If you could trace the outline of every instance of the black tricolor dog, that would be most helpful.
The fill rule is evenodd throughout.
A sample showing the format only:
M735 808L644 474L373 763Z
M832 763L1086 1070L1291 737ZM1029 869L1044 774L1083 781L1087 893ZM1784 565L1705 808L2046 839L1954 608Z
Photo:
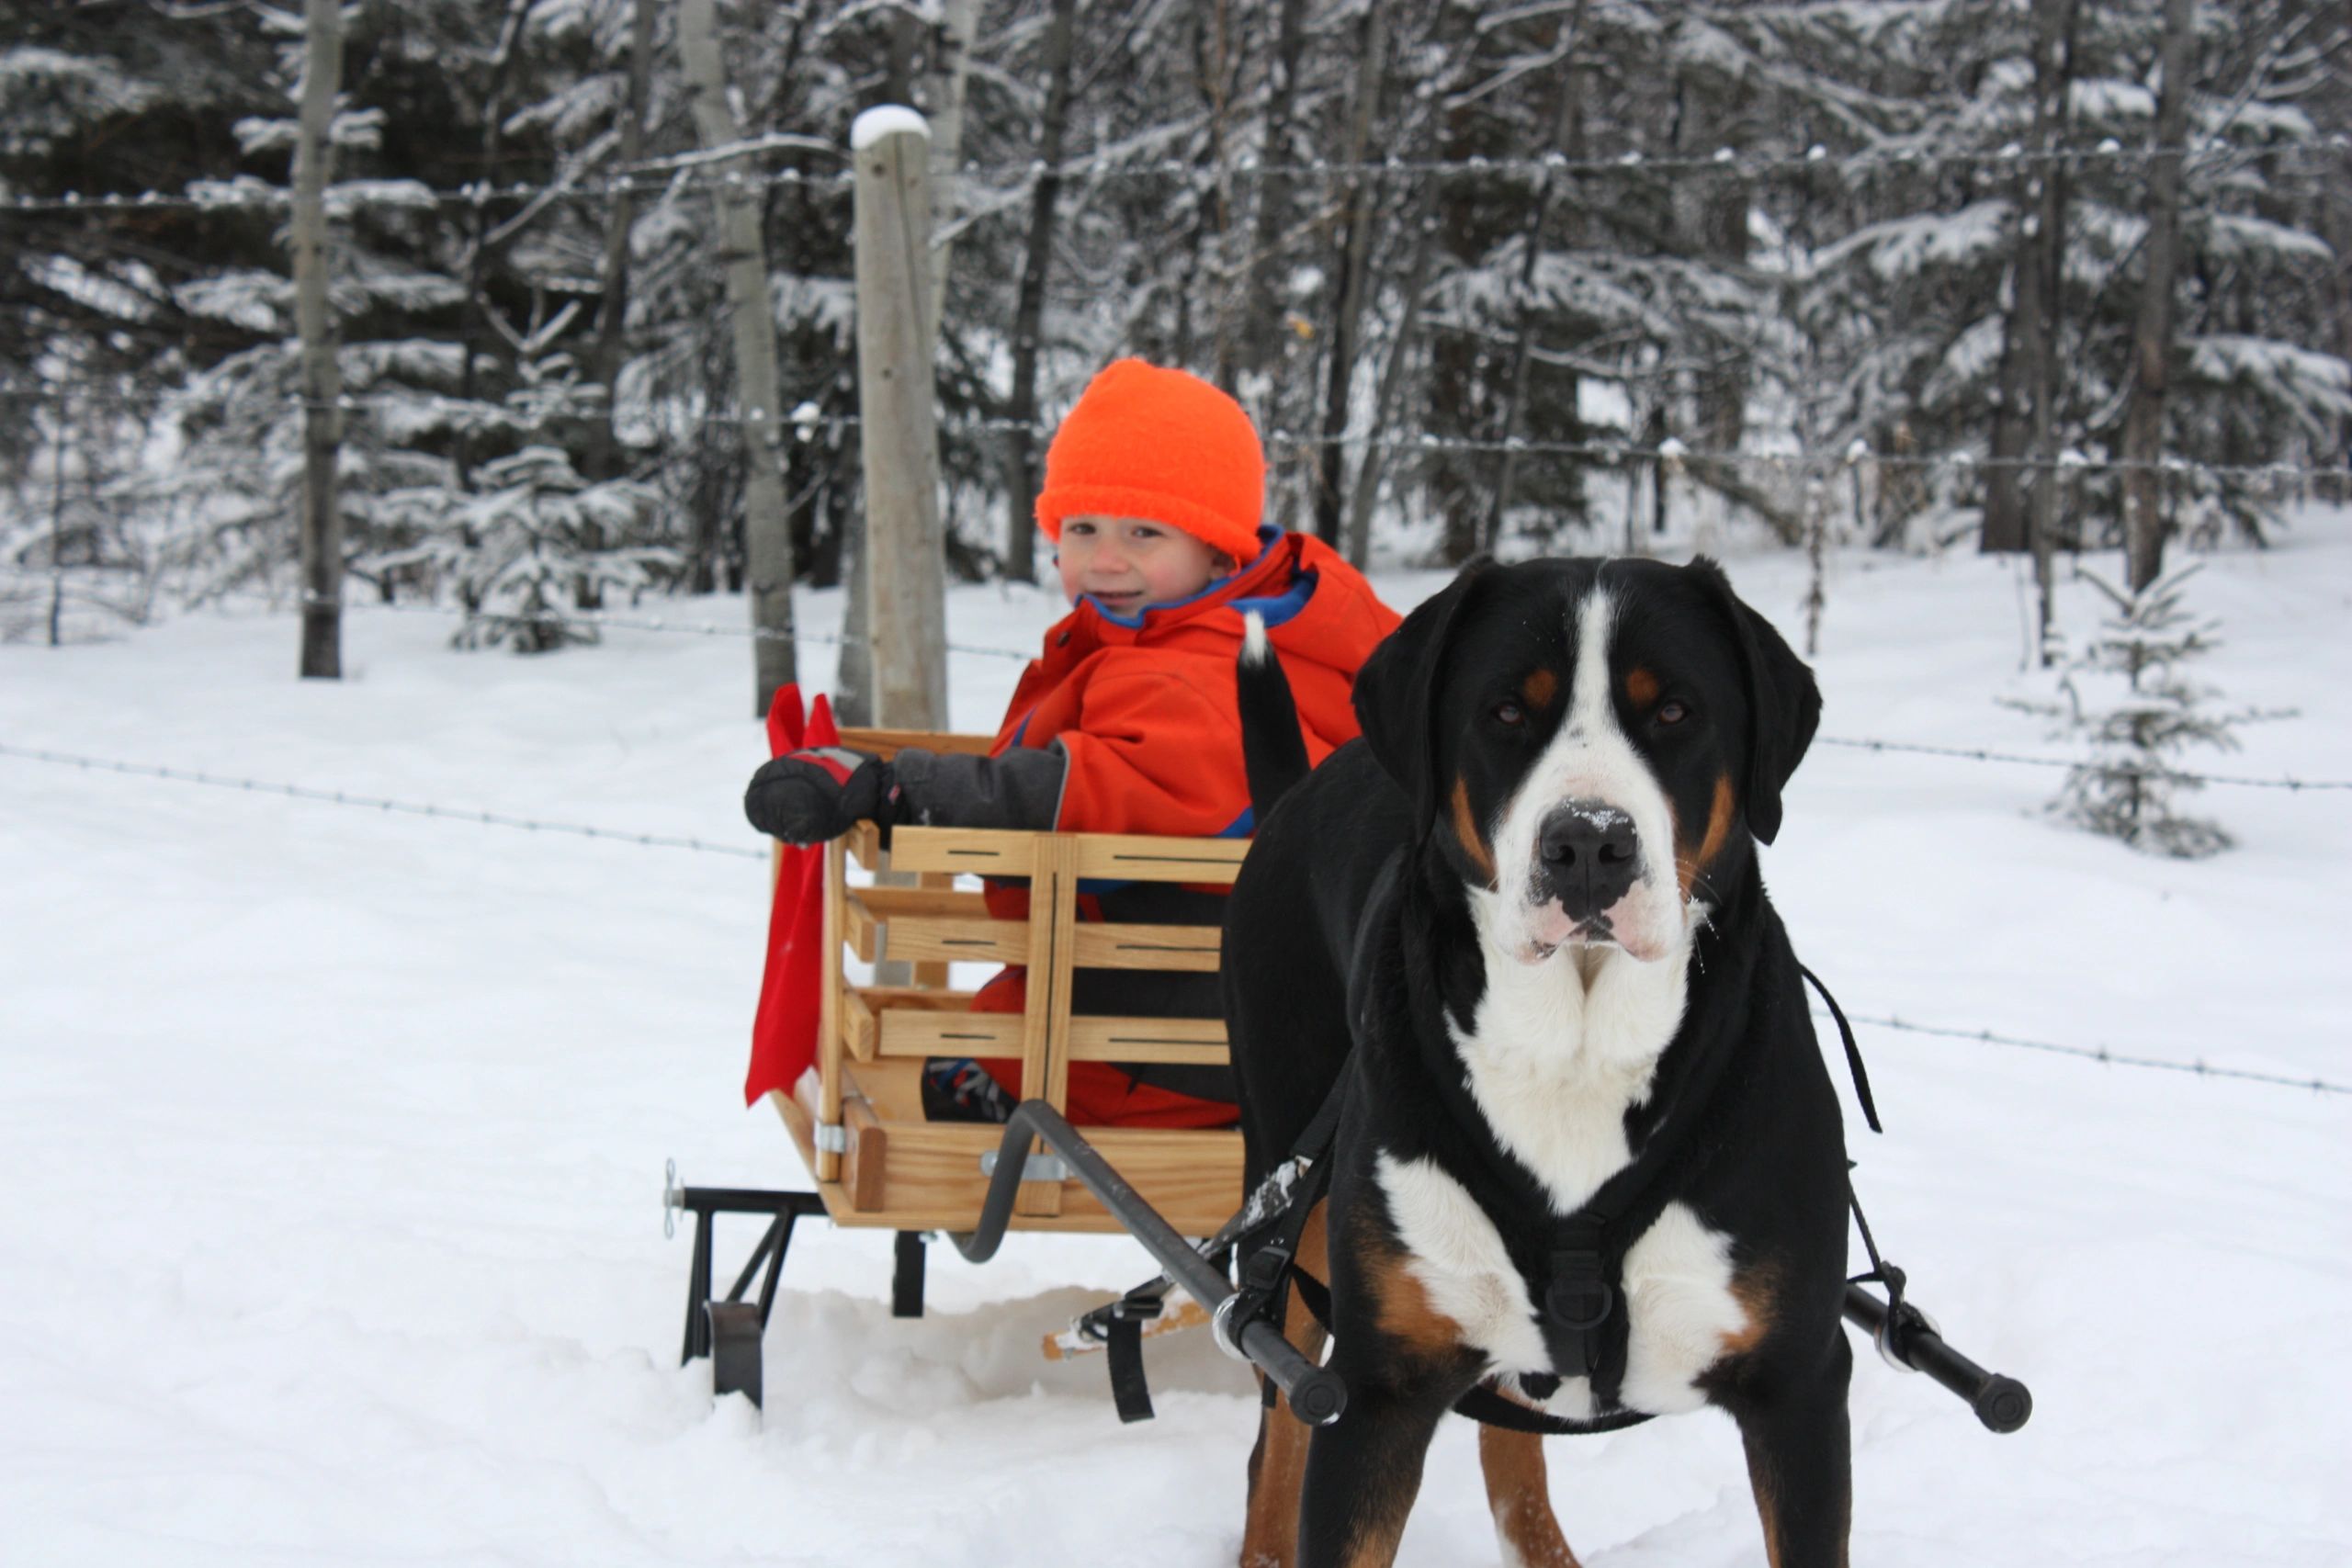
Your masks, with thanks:
M1794 952L1764 891L1754 847L1780 830L1782 790L1814 735L1821 700L1810 671L1711 562L1573 559L1470 568L1374 651L1354 690L1363 734L1306 777L1278 725L1288 694L1276 663L1244 653L1244 728L1254 786L1270 795L1226 916L1223 980L1252 1184L1286 1157L1333 1088L1344 1082L1326 1211L1298 1248L1303 1273L1327 1282L1334 1367L1350 1391L1344 1416L1317 1431L1271 1411L1253 1455L1244 1563L1332 1568L1390 1562L1437 1423L1464 1395L1535 1406L1591 1430L1713 1403L1737 1419L1772 1564L1792 1568L1843 1563L1849 1511L1847 1342L1842 1332L1847 1169L1838 1103L1812 1032ZM1540 1438L1492 1424L1480 1428L1490 1503L1510 1562L1572 1564L1545 1495ZM1312 1349L1320 1334L1295 1302L1285 1328Z

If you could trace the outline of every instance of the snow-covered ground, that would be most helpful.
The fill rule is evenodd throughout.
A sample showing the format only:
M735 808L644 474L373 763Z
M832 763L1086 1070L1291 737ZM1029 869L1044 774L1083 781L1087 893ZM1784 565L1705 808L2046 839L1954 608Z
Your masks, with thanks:
M447 822L0 758L0 1557L23 1565L390 1562L1219 1565L1234 1559L1255 1400L1198 1335L1154 1348L1158 1421L1122 1428L1091 1365L1045 1364L1038 1337L1149 1267L1120 1238L1017 1238L985 1269L933 1247L929 1319L889 1318L888 1235L804 1228L767 1340L767 1410L709 1400L707 1367L677 1368L687 1240L663 1240L656 1195L665 1156L697 1183L797 1184L798 1168L774 1117L738 1095L763 927L760 861ZM1887 1138L1851 1126L1873 1224L1958 1346L2033 1385L2032 1425L1996 1438L1940 1390L1863 1359L1854 1386L1858 1563L2341 1564L2352 1559L2352 1100L1865 1028ZM2041 818L2052 772L1817 747L1799 774L1767 872L1802 953L1855 1011L2280 1073L2352 1079L2343 941L2352 922L2352 795L2230 789L2206 797L2243 847L2199 865L2152 861ZM633 631L549 660L449 652L446 620L359 609L347 621L345 682L298 683L290 617L198 615L95 647L0 649L0 742L750 846L739 788L761 755L743 641ZM1991 702L2018 683L2018 586L2009 566L1959 557L1841 564L1819 658L1828 734L2046 751L2031 722ZM2238 701L2301 714L2250 731L2228 772L2352 778L2352 553L2342 516L2308 515L2274 553L2216 558L2191 593L2230 638L2206 673ZM1703 1415L1549 1448L1557 1510L1591 1568L1763 1561L1733 1427ZM1413 1565L1495 1563L1471 1430L1442 1432L1403 1551ZM964 644L1024 647L1052 614L1041 594L958 590L950 634ZM990 727L1019 665L968 654L952 664L957 724ZM1787 628L1801 625L1802 564L1778 555L1732 562L1740 587ZM839 596L812 594L803 626L831 630ZM1425 573L1382 579L1400 604L1436 585ZM810 644L803 667L822 686L831 650ZM738 605L690 610L735 627Z

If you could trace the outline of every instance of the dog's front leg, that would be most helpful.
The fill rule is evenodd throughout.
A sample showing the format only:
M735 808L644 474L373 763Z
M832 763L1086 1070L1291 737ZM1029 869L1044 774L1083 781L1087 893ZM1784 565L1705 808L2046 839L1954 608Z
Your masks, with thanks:
M1297 1568L1301 1490L1311 1429L1289 1409L1287 1399L1278 1394L1261 1404L1260 1431L1249 1461L1247 1517L1239 1561L1240 1568ZM1284 1337L1311 1363L1320 1360L1327 1336L1296 1289L1288 1297L1283 1325ZM1297 1269L1315 1280L1329 1280L1329 1269L1326 1246L1326 1212L1319 1203L1306 1222L1295 1257ZM1269 1392L1263 1373L1260 1374L1261 1394Z
M1550 1500L1543 1437L1483 1424L1478 1428L1480 1459L1491 1513L1506 1562L1517 1568L1580 1568L1566 1542Z
M1426 1450L1438 1424L1461 1389L1429 1382L1398 1389L1335 1364L1351 1391L1346 1411L1335 1424L1314 1431L1307 1456L1300 1514L1301 1568L1389 1568L1420 1483Z
M1850 1348L1841 1328L1821 1371L1805 1380L1777 1389L1772 1398L1743 1403L1736 1409L1771 1568L1846 1568L1851 1510L1850 1438L1847 1397L1852 1360Z

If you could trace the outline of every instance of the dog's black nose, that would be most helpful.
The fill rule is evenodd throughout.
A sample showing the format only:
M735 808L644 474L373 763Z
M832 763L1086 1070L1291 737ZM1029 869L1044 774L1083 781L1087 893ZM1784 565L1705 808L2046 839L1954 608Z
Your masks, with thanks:
M1611 907L1631 888L1639 872L1638 840L1631 817L1620 808L1596 802L1573 800L1555 808L1542 823L1537 848L1552 891L1570 919L1583 920Z

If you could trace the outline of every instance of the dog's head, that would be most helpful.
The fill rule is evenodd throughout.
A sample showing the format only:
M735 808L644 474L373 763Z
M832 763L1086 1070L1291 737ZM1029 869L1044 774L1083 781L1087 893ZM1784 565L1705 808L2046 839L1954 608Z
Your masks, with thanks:
M1645 962L1676 953L1755 841L1771 842L1781 821L1781 791L1813 739L1821 703L1813 675L1769 623L1737 598L1718 566L1702 558L1683 568L1644 559L1472 562L1448 588L1415 610L1363 667L1354 704L1369 747L1415 805L1417 823L1498 919L1498 944L1527 962L1542 962L1563 945L1611 943Z

